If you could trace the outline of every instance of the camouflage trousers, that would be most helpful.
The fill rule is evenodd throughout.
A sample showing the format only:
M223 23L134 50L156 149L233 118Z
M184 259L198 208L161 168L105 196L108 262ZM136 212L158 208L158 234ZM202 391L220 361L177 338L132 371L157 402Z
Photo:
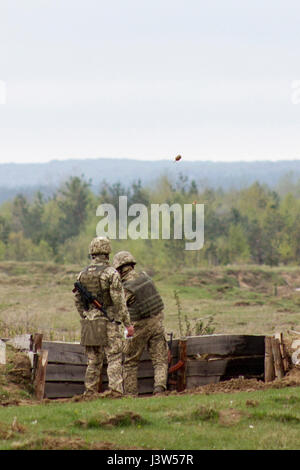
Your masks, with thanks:
M123 342L119 326L115 323L107 323L107 335L108 339L107 346L85 346L85 350L87 357L87 367L85 377L85 388L86 392L98 392L99 383L103 364L104 357L106 356L107 362L107 372L109 389L118 392L123 393L123 379L122 356L122 348Z
M138 395L138 386L137 375L139 362L145 347L148 350L152 363L154 371L154 387L160 386L166 389L167 385L168 365L168 348L163 325L163 316L162 313L153 317L134 322L133 323L135 330L134 336L130 339L126 340L126 344L124 350L125 355L124 366L124 393Z

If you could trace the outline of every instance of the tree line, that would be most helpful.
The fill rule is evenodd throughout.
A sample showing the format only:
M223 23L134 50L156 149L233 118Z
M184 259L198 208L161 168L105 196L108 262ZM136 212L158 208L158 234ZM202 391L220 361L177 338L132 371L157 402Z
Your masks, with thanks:
M98 191L92 190L91 181L82 176L68 178L52 196L45 196L40 190L31 198L20 194L0 205L0 260L39 261L54 261L60 263L83 263L87 261L89 241L96 235L96 227L99 219L96 215L96 208L103 203L111 203L115 208L118 215L119 196L127 195L129 206L137 202L148 207L152 204L193 204L204 204L205 227L204 238L204 245L201 250L189 252L184 249L184 240L153 240L149 239L112 241L114 250L129 249L148 266L175 266L222 265L240 263L251 263L275 266L281 264L297 264L300 260L300 192L294 189L281 195L273 189L258 182L239 190L233 189L229 190L204 188L194 180L180 174L175 184L169 180L167 175L163 175L150 186L143 186L139 180L126 186L120 182L112 184L102 181Z

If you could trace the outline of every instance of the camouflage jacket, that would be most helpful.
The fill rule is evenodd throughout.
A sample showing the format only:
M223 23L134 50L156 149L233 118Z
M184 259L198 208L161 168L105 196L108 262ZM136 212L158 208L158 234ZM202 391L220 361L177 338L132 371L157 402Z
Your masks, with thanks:
M130 324L130 318L128 312L123 288L119 273L113 267L109 265L109 261L103 256L97 256L86 269L80 272L77 278L78 281L82 281L84 277L84 287L95 295L100 294L110 319L123 323L127 328ZM100 315L99 310L91 306L88 312L84 309L84 305L79 292L75 292L75 304L79 314L83 318L87 316L90 318ZM104 267L103 271L97 272L93 267Z

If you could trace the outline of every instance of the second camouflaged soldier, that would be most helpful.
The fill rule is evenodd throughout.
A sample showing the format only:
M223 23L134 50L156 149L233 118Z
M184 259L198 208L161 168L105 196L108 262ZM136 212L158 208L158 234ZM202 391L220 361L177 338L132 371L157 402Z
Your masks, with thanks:
M100 310L92 304L87 305L79 291L75 291L75 304L81 317L81 342L85 347L88 361L85 378L85 395L92 395L98 392L98 386L105 354L107 359L107 372L110 392L114 397L123 394L123 381L122 354L123 340L120 329L121 323L127 328L128 336L134 334L127 308L123 289L119 273L109 264L109 255L111 251L110 241L105 237L97 237L92 240L89 253L92 259L91 264L84 269L78 276L77 281L105 307L108 317Z
M138 387L137 374L139 361L145 348L147 348L154 368L154 394L164 392L167 387L168 365L168 348L163 325L163 309L164 307L162 299L150 277L144 272L137 273L134 269L136 262L131 253L127 251L121 251L114 256L113 265L120 273L124 289L128 309L135 333L128 343L127 352L125 349L124 372L124 390L126 394L138 395Z

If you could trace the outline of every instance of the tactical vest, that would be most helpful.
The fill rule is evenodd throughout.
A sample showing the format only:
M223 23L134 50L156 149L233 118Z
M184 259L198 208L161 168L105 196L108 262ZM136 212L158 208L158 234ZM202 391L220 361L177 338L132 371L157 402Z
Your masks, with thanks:
M109 267L106 265L93 265L93 264L86 267L81 273L80 277L80 281L85 288L92 294L96 297L99 302L104 304L106 308L113 305L112 299L111 298L109 292L100 291L101 289L99 280L101 273ZM87 309L94 308L91 304Z
M137 321L146 318L154 316L158 314L163 310L164 306L162 299L150 277L144 272L140 272L137 278L129 281L125 281L123 285L125 289L126 289L133 294L135 298L134 302L129 305L127 305L130 316L131 321Z
M87 318L81 320L81 345L88 346L105 346L107 343L107 324L108 320L102 316L102 314L99 310L99 317L92 320ZM108 267L105 265L90 265L81 272L80 281L87 290L96 297L99 302L104 304L106 307L112 304L109 294L101 291L99 280L100 274ZM95 307L92 305L84 306L87 311Z

